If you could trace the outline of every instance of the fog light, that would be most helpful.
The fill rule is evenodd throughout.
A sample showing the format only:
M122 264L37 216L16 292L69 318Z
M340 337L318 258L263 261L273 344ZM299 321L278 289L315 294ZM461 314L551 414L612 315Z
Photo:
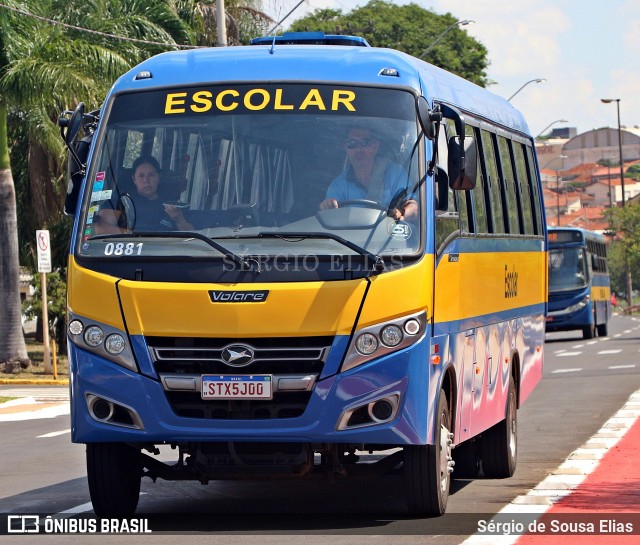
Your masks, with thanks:
M364 333L357 338L356 343L356 349L363 355L369 355L376 351L378 347L378 341L376 337L372 334L368 333Z
M393 414L394 408L390 402L386 400L380 400L373 403L370 407L370 413L373 418L378 421L382 422L390 419Z
M74 335L80 335L82 332L84 328L83 323L78 320L72 320L69 324L69 332Z
M380 334L381 339L384 344L389 347L394 347L400 344L403 338L403 334L401 329L395 325L388 325L383 328Z
M94 348L98 346L103 342L104 338L104 334L101 328L95 325L89 327L85 332L84 337L86 344Z
M114 355L118 355L124 350L126 345L125 340L121 335L117 334L112 334L107 337L105 341L105 349L109 354Z

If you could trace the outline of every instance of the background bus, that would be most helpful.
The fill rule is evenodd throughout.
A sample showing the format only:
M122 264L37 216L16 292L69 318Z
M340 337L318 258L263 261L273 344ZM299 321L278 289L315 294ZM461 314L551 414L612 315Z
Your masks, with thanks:
M549 243L549 311L545 328L548 332L582 329L584 338L589 339L597 335L605 337L608 333L608 321L611 315L610 288L610 281L607 257L607 249L604 236L594 232L578 228L548 228Z

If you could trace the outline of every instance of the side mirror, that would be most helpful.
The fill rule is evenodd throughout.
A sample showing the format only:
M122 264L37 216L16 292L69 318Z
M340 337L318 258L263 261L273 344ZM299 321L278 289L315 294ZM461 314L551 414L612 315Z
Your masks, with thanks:
M83 122L84 111L85 107L81 101L73 112L67 111L61 113L58 123L61 129L61 134L66 145L71 148L76 139Z
M448 152L449 160L448 165L449 183L449 187L454 190L471 190L476 186L477 176L477 146L474 138L467 136L463 139L464 144L461 146L459 136L454 136L449 139L448 146Z
M438 109L434 110L431 109L427 100L422 96L418 96L416 100L416 107L419 123L426 137L431 140L435 139L437 135L437 123L441 121L442 115Z

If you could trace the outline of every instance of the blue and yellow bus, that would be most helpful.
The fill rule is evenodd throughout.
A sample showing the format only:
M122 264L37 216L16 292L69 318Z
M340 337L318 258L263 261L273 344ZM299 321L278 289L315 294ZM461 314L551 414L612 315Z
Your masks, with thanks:
M207 482L223 479L294 478L316 475L375 477L401 468L403 493L411 513L444 514L452 476L511 476L517 461L517 411L541 378L547 289L546 225L533 140L523 116L507 101L452 74L400 52L341 37L341 45L307 45L294 37L265 44L164 53L145 61L117 80L99 111L86 112L83 105L61 116L62 133L71 151L68 211L75 215L68 265L68 328L72 406L72 442L86 444L89 489L96 514L134 513L142 477ZM157 191L142 202L138 179L139 156L153 173ZM175 464L153 455L159 444L175 447ZM147 222L152 207L162 218ZM371 179L359 178L369 163Z
M608 322L611 316L611 295L605 236L582 228L549 227L548 233L549 249L549 296L546 328L547 332L577 330L581 330L585 339L590 339L596 336L608 336Z

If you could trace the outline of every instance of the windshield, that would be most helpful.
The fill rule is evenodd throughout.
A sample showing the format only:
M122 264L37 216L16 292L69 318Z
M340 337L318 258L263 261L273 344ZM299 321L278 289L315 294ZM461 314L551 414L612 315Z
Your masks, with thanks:
M584 248L561 248L549 250L549 291L556 291L584 288L587 284L588 275Z
M103 257L124 256L173 256L199 258L230 256L331 255L415 256L421 246L419 219L423 214L418 187L418 132L413 95L407 91L334 85L279 84L275 85L234 85L150 91L118 95L107 112L108 122L97 138L83 215L83 239L78 250L81 256Z

